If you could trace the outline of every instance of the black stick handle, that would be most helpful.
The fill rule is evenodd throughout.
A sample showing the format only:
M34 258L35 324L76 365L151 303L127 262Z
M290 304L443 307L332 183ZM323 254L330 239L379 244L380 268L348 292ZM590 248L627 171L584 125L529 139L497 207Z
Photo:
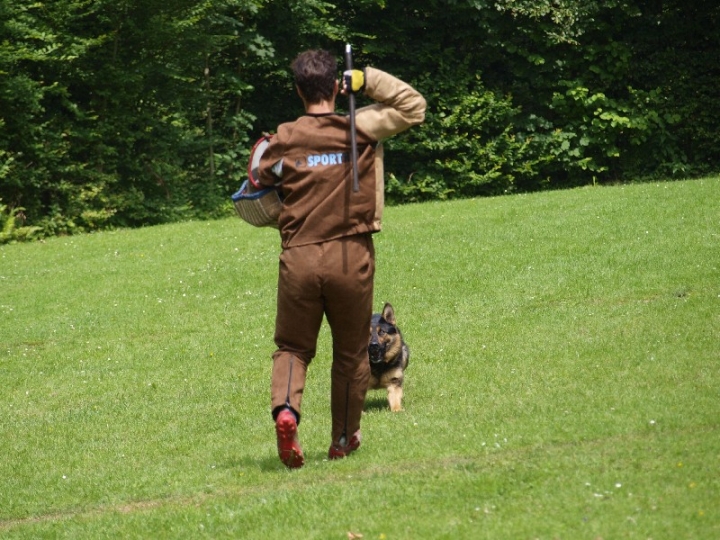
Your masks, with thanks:
M355 96L352 87L351 75L350 80L346 80L346 86L348 95L349 103L350 129L351 145L351 159L353 175L353 191L358 193L359 189L358 166L358 157L356 131L355 118ZM352 70L352 49L350 43L346 44L345 55L346 70Z

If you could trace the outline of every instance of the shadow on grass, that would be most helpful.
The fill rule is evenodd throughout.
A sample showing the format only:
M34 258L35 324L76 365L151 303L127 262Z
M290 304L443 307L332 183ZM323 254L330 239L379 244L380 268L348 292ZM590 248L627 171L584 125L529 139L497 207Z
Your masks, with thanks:
M246 469L255 470L263 473L285 471L293 471L290 469L286 468L277 455L260 457L250 456L244 456L227 463L228 468L235 469ZM316 465L327 460L327 451L307 451L304 447L303 451L305 459L305 467Z
M380 411L389 410L387 398L379 396L373 396L366 399L364 407L364 411L368 412L375 411Z

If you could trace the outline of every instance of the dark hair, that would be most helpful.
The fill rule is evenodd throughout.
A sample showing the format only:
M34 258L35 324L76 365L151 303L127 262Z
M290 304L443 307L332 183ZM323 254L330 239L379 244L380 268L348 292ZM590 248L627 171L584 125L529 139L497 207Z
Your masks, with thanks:
M296 85L307 102L313 104L325 100L329 100L333 97L334 87L337 75L337 62L335 57L326 50L308 50L298 55L291 65Z

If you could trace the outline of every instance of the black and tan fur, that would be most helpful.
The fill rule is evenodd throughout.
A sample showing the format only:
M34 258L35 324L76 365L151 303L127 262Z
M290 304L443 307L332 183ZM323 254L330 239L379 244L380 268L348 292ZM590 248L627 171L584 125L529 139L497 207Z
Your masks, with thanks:
M409 361L409 350L397 325L394 309L390 303L386 303L381 314L373 314L371 321L371 333L368 348L371 370L369 389L387 389L388 401L392 412L402 411L404 373Z

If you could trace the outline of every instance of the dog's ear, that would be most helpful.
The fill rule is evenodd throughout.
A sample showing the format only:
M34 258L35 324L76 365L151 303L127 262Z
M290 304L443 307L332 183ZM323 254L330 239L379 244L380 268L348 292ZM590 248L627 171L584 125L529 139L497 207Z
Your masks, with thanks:
M385 303L382 314L383 319L384 319L389 323L396 326L396 321L394 309L390 303Z

